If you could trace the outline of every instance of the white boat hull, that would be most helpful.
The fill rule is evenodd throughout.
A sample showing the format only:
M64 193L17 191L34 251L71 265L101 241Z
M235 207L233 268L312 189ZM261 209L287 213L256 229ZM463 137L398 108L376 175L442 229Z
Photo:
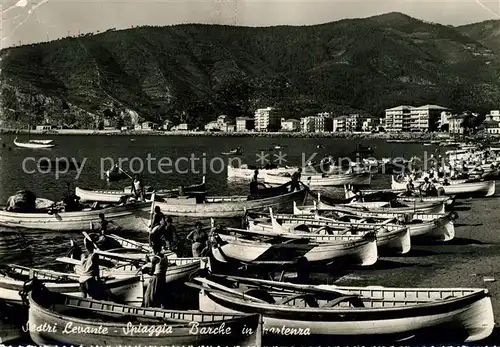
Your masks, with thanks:
M306 245L303 247L297 247L297 254L294 254L293 258L303 256L311 263L335 263L335 260L348 259L350 265L365 266L369 266L375 264L378 258L378 252L376 240L367 240L341 241L333 243ZM227 257L245 263L257 262L266 260L268 255L282 254L282 250L295 248L292 246L277 244L273 245L268 243L251 241L228 235L218 234L224 243L219 246L222 252ZM289 261L294 259L279 259L283 261Z
M264 335L272 335L281 332L283 327L297 331L304 331L308 329L312 340L315 336L350 337L354 339L373 339L386 337L390 341L391 337L401 338L405 336L409 338L417 338L428 330L435 332L440 331L448 336L439 335L440 339L458 340L466 342L480 341L490 336L493 331L494 325L493 311L490 297L484 297L479 300L463 306L440 313L434 314L423 312L413 317L378 319L365 319L357 321L347 320L337 320L333 321L321 320L305 320L300 313L301 309L297 309L296 319L274 318L272 313L268 315L264 314ZM246 309L243 305L241 310L228 308L223 305L224 299L218 300L221 295L201 290L199 296L200 310L205 312L242 313ZM328 288L328 286L318 286L322 288ZM464 334L464 339L459 335Z
M72 212L63 212L50 214L46 213L23 213L0 211L0 226L11 228L19 228L40 230L61 231L76 231L89 230L90 224L99 221L99 214L104 213L107 220L114 221L121 229L126 230L142 232L148 232L149 228L151 203L138 203L133 205L127 205L107 208L99 210Z
M495 182L496 181L466 182L464 179L459 181L451 181L449 185L435 184L437 189L443 189L445 195L482 195L486 197L494 196L496 187ZM399 182L395 180L393 175L391 186L392 189L406 189L406 182Z
M159 206L162 212L171 216L198 217L201 218L232 218L243 217L247 211L254 211L264 210L270 207L274 209L287 209L294 202L302 202L306 195L306 190L302 189L296 191L272 197L250 200L246 196L212 197L207 197L204 203L196 203L196 199L184 199L168 198L163 202L155 202L155 206Z
M339 186L348 185L371 185L371 173L354 173L356 174L335 175L331 175L324 177L321 175L312 175L302 174L302 182L307 185L311 187ZM291 178L286 176L266 174L264 178L264 183L275 185L285 184L291 180Z
M228 179L236 179L249 180L253 179L254 175L256 169L244 168L236 168L228 164L227 169L227 173ZM258 180L264 181L265 175L267 173L274 174L287 173L292 174L298 170L298 168L290 167L281 167L273 169L258 169L259 173L258 174Z
M52 140L47 140L51 142L41 141L35 140L27 142L21 142L17 141L17 137L14 141L14 144L18 147L22 148L37 149L46 149L51 148L55 146L54 144L51 144Z

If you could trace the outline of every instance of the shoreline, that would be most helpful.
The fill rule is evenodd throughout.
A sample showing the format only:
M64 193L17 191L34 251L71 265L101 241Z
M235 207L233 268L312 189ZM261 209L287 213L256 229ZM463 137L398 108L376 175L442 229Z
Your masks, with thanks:
M125 131L116 130L72 129L64 129L60 130L52 130L48 131L32 130L31 134L46 136L62 136L66 135L83 136L172 136L195 137L199 136L208 137L244 137L267 138L327 138L350 139L375 139L390 140L427 141L431 140L436 141L444 141L451 138L450 134L443 133L373 133L351 132L320 132L314 133L292 132L220 132L198 131L139 131L135 130ZM0 134L7 135L23 135L28 134L28 130L14 129L0 129ZM474 138L478 138L485 137L475 135Z

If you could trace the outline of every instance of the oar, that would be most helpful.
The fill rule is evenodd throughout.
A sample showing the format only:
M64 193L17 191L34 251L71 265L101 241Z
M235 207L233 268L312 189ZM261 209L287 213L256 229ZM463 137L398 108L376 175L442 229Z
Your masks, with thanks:
M86 239L92 243L95 249L95 250L100 251L99 247L95 244L88 234L87 232L83 231L82 233Z
M309 291L317 293L330 294L336 294L340 296L353 295L353 293L339 290L319 288L313 285L305 285L295 284L284 282L279 282L260 279L244 278L236 276L212 274L212 276L217 277L222 277L242 283L251 284L257 286L259 285L269 287L280 287L284 289L296 290Z
M261 299L245 294L241 292L224 286L215 282L209 280L205 278L196 277L194 280L220 290L226 293L230 293L238 296L242 298L243 299L248 299L261 303L267 304L267 302Z

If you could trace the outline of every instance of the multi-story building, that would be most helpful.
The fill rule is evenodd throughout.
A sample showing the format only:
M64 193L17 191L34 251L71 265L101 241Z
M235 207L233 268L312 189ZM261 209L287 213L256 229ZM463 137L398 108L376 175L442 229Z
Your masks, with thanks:
M311 116L307 116L309 117L302 117L300 120L300 131L305 133L314 132L315 130L314 118Z
M403 105L385 110L385 116L384 127L387 132L406 132L410 131L411 119L411 112L413 108L412 106Z
M281 118L278 113L276 109L272 107L269 107L261 109L257 109L255 113L255 131L274 131L279 130L281 124Z
M464 127L462 126L464 119L467 116L463 114L459 115L455 115L448 117L447 122L448 120L449 128L449 133L452 134L463 134L464 132Z
M333 119L333 132L345 132L346 130L346 116L341 116Z
M247 117L239 117L237 118L236 119L236 131L239 132L244 132L254 130L255 126L255 119Z
M299 131L301 127L301 123L300 120L294 119L288 119L282 118L281 123L281 130L283 131L292 132Z
M448 125L449 125L449 119L453 116L451 112L447 111L443 111L442 113L441 111L440 119L438 123L438 129L441 130L443 126Z
M366 118L362 120L361 129L364 132L369 132L375 129L376 127L374 119L370 118Z
M425 106L415 107L410 110L411 118L410 131L415 132L423 132L436 131L439 127L439 123L441 119L441 113L448 110L447 108L435 105L423 105Z
M205 125L205 130L208 131L217 131L230 132L234 131L235 127L233 123L229 121L227 116L225 115L220 115L217 119L216 121L213 121Z
M304 117L300 119L300 127L302 132L329 132L333 131L333 119L329 113L321 113L316 115Z
M489 119L495 121L500 122L500 110L492 110L487 116L486 114L486 119Z

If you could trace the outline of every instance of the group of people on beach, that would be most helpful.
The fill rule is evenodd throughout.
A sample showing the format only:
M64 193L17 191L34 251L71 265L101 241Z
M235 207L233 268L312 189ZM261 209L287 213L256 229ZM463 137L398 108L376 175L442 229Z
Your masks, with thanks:
M177 250L180 240L179 236L171 218L164 215L159 206L155 206L149 233L149 244L153 253L145 256L146 262L138 271L149 269L150 280L145 293L144 307L165 307L166 274L169 264L168 259L164 252ZM111 294L100 278L99 263L99 257L95 249L107 249L120 247L115 240L107 236L111 225L116 229L121 229L115 222L106 219L102 212L99 216L97 232L97 237L94 241L87 236L84 240L84 246L87 254L81 256L81 270L79 278L80 288L86 298L88 296L96 300L110 300ZM202 224L197 222L194 229L187 235L186 239L192 242L192 257L200 257L206 255L209 250L209 237ZM134 195L137 200L144 200L144 191L142 181L136 176L133 183ZM92 224L91 229L95 230Z

